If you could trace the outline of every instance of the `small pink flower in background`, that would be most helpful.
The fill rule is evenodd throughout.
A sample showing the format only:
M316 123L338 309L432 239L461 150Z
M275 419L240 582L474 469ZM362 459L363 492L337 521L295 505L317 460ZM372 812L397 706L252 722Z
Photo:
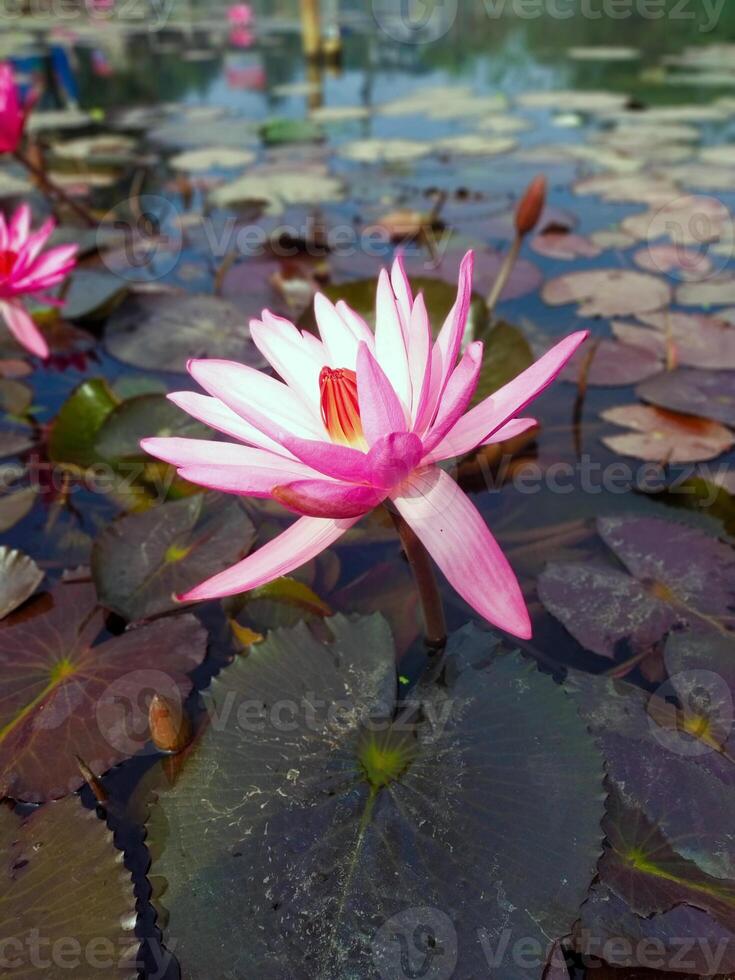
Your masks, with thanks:
M376 331L342 301L335 306L321 294L314 301L320 339L267 311L250 325L253 339L282 381L235 362L211 359L191 360L188 371L209 395L186 392L172 393L171 400L194 417L243 444L176 438L149 438L141 443L148 453L177 467L185 480L226 492L275 499L301 517L289 529L248 557L180 597L184 602L216 598L246 591L293 571L331 545L364 515L387 498L410 525L458 593L487 620L517 636L529 638L532 625L515 575L476 507L439 464L483 445L503 441L530 429L536 420L517 417L554 379L588 334L580 331L566 338L508 385L467 411L479 379L484 344L475 341L459 356L470 306L473 258L470 252L462 263L457 300L434 343L423 296L414 298L401 259L378 279Z
M228 8L227 15L229 23L233 25L244 26L250 25L253 20L253 12L251 7L247 4L233 4Z
M233 26L229 35L229 42L231 46L241 48L248 48L252 46L255 39L253 33L245 27L239 26Z
M20 146L23 136L26 119L31 106L31 100L21 103L11 67L8 63L0 63L0 153L12 153Z
M55 227L54 219L49 219L35 232L30 232L31 213L28 205L21 205L7 224L4 215L0 212L0 314L16 339L33 354L46 359L49 353L46 342L33 320L23 306L22 297L33 296L43 302L58 306L58 299L45 295L45 291L60 284L76 264L77 245L62 245L42 254L42 250Z

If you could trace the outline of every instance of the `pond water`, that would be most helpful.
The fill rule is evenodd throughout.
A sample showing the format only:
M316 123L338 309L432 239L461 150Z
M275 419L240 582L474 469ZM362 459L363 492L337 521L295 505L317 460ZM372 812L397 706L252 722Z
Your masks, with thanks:
M735 153L727 154L735 128L735 10L680 7L663 21L636 13L616 20L570 3L571 17L495 15L498 4L450 4L420 39L387 5L342 4L342 57L330 65L308 65L302 54L296 3L257 6L252 38L230 34L223 10L195 3L151 28L133 7L86 21L15 20L2 48L24 80L47 73L52 49L56 82L43 92L36 129L54 171L102 223L75 274L65 318L87 334L58 335L50 361L19 381L33 390L28 407L10 411L4 426L23 427L33 448L7 460L27 468L9 488L37 487L32 508L3 533L3 543L31 555L53 584L66 571L93 566L107 596L119 596L104 635L117 637L151 583L144 579L125 600L126 567L162 529L131 530L132 552L103 572L110 551L91 552L93 541L124 511L145 511L119 483L103 494L85 469L100 420L116 402L197 387L182 369L187 354L258 357L239 329L265 307L309 326L312 293L324 287L370 317L370 290L361 284L390 262L400 240L410 274L426 288L435 329L452 301L459 259L469 247L477 250L476 314L512 241L512 211L534 175L546 174L550 190L538 237L528 236L492 327L475 319L492 371L482 382L488 395L573 330L587 329L601 342L529 408L541 426L530 436L452 465L450 471L471 494L519 577L534 623L533 640L514 643L557 680L571 667L589 674L613 673L650 692L665 681L662 631L643 634L632 610L639 593L618 593L605 574L667 588L687 546L705 564L703 540L735 532L733 469L735 288L730 287ZM209 657L193 671L192 713L203 719L200 691L231 661L242 628L258 632L322 618L324 610L386 614L393 629L401 683L407 691L427 666L413 586L389 522L375 514L340 544L296 574L309 592L261 594L240 610L211 602L195 609L209 631ZM141 937L156 936L145 878L140 781L161 757L145 750L104 777L116 837L137 880ZM155 397L113 435L155 510L155 477L129 449L133 437L171 432ZM288 524L284 510L252 500L243 505L263 541ZM620 518L632 539L663 546L638 562L596 519ZM675 385L640 391L667 368L697 373L690 409ZM478 617L441 579L450 631ZM718 612L687 600L692 619L716 618L721 632L732 626L731 606ZM58 411L88 379L106 379L108 390L84 388L64 428ZM73 92L85 117L69 128L55 112ZM225 306L183 311L181 294L216 295ZM649 520L682 522L696 534L688 545ZM564 579L567 564L606 569L602 579ZM64 154L64 143L104 135L111 140ZM184 524L169 548L194 549ZM179 315L186 317L187 341L171 341ZM20 351L3 338L1 357L17 359ZM172 497L184 502L196 488L179 485ZM254 178L249 189L230 189L243 173ZM203 559L189 586L212 573ZM560 276L591 274L556 287ZM34 212L48 207L34 189ZM628 347L607 347L613 334ZM144 952L153 971L154 946Z

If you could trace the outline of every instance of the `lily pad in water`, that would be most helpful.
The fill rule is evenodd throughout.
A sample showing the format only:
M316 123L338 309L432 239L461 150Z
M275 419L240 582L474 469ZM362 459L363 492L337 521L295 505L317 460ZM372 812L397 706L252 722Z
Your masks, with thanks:
M44 574L31 558L19 551L3 546L0 549L0 619L2 619L18 607L30 597L44 578Z
M264 367L264 361L251 339L245 315L231 304L214 296L162 293L139 293L131 296L111 317L106 328L105 343L109 353L123 362L144 369L185 373L188 359L206 357L232 359L259 368Z
M175 785L163 790L149 821L156 903L167 910L167 934L174 938L183 973L194 980L224 975L303 978L319 976L397 976L401 967L401 936L421 938L409 951L421 965L439 944L455 977L487 976L487 954L498 956L498 969L519 978L539 978L550 944L568 932L592 878L601 843L602 773L600 759L572 706L552 680L516 655L494 657L492 636L470 627L460 633L448 656L446 688L428 686L421 696L425 721L399 730L376 721L394 712L396 682L394 651L387 625L379 616L350 621L338 616L329 621L334 643L319 643L304 626L277 631L215 679L208 704L213 723L190 752ZM513 943L522 937L536 949L536 964L511 963Z
M246 554L255 539L255 528L236 499L215 503L212 498L198 495L161 505L144 513L123 517L110 524L95 541L92 553L92 571L101 602L130 621L156 616L180 607L173 594L183 592L236 562Z
M3 950L3 976L35 980L56 980L73 975L76 980L91 980L102 975L117 980L132 980L139 975L136 962L140 941L135 937L136 901L130 873L124 869L122 852L116 850L109 830L93 811L83 809L76 797L42 807L23 819L5 807L0 807L0 946Z
M52 606L41 600L19 622L0 629L0 668L3 678L3 693L0 702L0 793L17 799L34 802L65 796L84 784L74 756L79 755L98 774L139 751L146 743L148 700L156 692L178 703L192 688L187 672L198 666L206 652L207 633L193 616L183 615L129 631L95 645L104 624L93 587L88 584L58 584L51 594Z

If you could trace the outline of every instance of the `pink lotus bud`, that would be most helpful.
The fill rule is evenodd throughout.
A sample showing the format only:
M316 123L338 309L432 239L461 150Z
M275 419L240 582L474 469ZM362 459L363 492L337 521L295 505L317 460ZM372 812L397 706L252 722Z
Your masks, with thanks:
M0 63L0 153L13 153L18 147L22 139L26 115L24 108L20 102L11 67L8 63Z

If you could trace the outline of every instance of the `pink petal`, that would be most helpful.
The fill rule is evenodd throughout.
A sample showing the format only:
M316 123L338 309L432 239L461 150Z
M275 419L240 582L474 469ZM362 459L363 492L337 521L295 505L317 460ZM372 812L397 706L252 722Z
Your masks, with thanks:
M390 489L402 482L419 464L424 453L422 442L415 433L392 433L377 441L368 453L367 459L370 470L370 482L375 486Z
M371 469L367 455L359 450L326 441L308 440L293 436L284 436L283 445L297 458L317 472L345 482L371 484Z
M361 342L357 356L357 381L360 416L364 433L369 445L373 445L378 439L392 432L403 432L407 429L406 414L393 388L381 367L366 345Z
M514 439L539 425L538 421L533 418L520 418L512 420L498 430L480 445L485 446L497 444ZM426 464L440 462L445 459L461 455L453 452L447 457L443 456L441 446L447 446L446 438L439 446L424 456L422 462Z
M53 218L48 218L37 231L29 235L20 251L18 258L15 264L15 273L19 276L23 274L27 268L31 265L53 233L56 223Z
M432 336L430 322L423 295L419 294L413 305L409 329L410 337L408 348L408 364L412 390L412 399L411 416L414 423L420 418L424 411L431 389Z
M417 427L421 432L430 424L449 378L456 364L466 327L471 302L474 261L474 253L470 250L463 259L460 269L457 299L440 331L432 353L431 392L422 418L417 419Z
M199 585L180 597L180 601L196 601L227 596L247 591L287 574L301 565L309 561L332 544L356 523L359 518L337 520L320 518L303 517L284 532L239 563Z
M28 236L31 223L31 211L29 206L24 203L19 206L11 219L8 231L8 248L13 251L18 252Z
M370 487L332 483L320 480L301 480L282 486L274 487L272 497L292 512L308 516L317 517L348 518L362 516L375 507L386 497L388 491Z
M381 269L378 283L376 311L375 353L378 361L385 372L399 398L407 408L411 403L411 389L406 348L396 302L387 272Z
M38 327L19 301L15 300L0 302L0 314L4 319L11 333L21 345L33 354L45 360L49 355L48 346Z
M61 282L72 269L76 263L77 245L64 245L50 250L39 257L30 265L14 283L16 289L28 291L35 291L48 288Z
M4 214L0 210L0 251L5 251L8 247L8 230ZM1 123L1 116L0 121Z
M195 392L182 391L167 394L168 399L194 418L217 431L248 444L271 451L283 456L292 456L280 444L270 439L231 410L218 399Z
M262 321L252 320L250 324L251 335L257 347L285 383L300 395L305 403L309 405L314 416L319 419L319 374L326 361L323 356L316 356L312 347L305 343L300 331L289 321L264 311Z
M538 419L533 418L518 418L508 422L482 443L482 446L498 444L514 439L539 425Z
M375 337L372 331L364 319L347 305L345 301L339 300L336 304L336 309L345 323L352 332L358 342L362 341L366 343L371 351L374 352L375 346Z
M581 344L589 336L589 331L580 331L569 336L556 345L536 362L510 382L472 409L459 420L433 452L433 459L445 459L463 455L484 442L511 419L518 414L546 388L552 383Z
M416 474L405 483L401 493L392 498L399 512L416 533L457 592L481 615L493 624L516 636L526 639L530 638L532 631L527 609L515 574L477 509L451 478L438 467L431 467Z
M347 326L337 310L328 298L320 293L316 293L314 300L314 306L315 316L320 335L328 354L328 364L332 369L346 368L354 371L357 354L358 342L351 329Z
M424 448L428 452L438 445L444 437L453 427L465 412L476 390L482 365L483 345L479 340L469 345L456 369L452 372L439 405L439 409L434 423L424 439Z
M259 487L265 485L263 481L270 480L267 486L268 493L273 485L304 478L312 478L316 475L312 469L296 460L288 459L265 450L232 443L176 437L152 437L141 440L141 446L145 452L180 469L198 467L204 470L215 468L234 471L243 478L243 486L247 486L249 473L253 471L253 483ZM248 493L252 492L245 488L236 492Z
M391 283L401 321L406 349L410 349L410 327L413 302L413 297L402 254L397 254L391 270Z
M189 372L202 387L275 442L283 443L283 436L292 433L305 438L320 438L324 436L323 424L315 419L303 399L288 386L250 367L230 361L217 359L202 359L189 361Z

